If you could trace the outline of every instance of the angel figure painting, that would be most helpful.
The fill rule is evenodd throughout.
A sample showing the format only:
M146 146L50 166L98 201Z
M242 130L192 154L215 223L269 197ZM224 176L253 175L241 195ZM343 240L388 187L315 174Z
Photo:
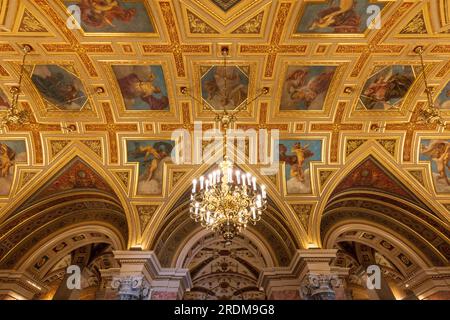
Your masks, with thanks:
M439 106L439 108L449 110L450 108L450 80L438 96L436 102L437 106Z
M217 110L222 110L225 108L229 110L235 109L247 100L249 80L247 74L240 68L236 66L231 66L227 67L221 66L213 66L202 76L201 83L202 98L212 107Z
M327 1L317 1L305 4L303 13L297 26L296 33L339 33L343 34L348 33L363 33L367 28L367 20L369 19L368 6L374 4L368 0L331 0ZM376 3L380 10L385 6L381 3Z
M415 79L415 74L413 68L408 65L395 65L385 67L379 70L366 81L360 96L360 100L366 110L387 110L395 108L398 108L409 90Z
M10 106L9 101L7 97L1 89L0 90L0 110L5 110Z
M285 167L286 189L288 194L311 193L311 188L310 161L320 161L322 157L322 140L280 140L278 144L279 161L285 163Z
M431 161L431 166L433 179L436 191L442 193L450 193L450 182L449 178L450 170L450 140L437 140L425 139L421 140L420 149L420 160L425 160Z
M164 74L161 66L157 65L113 65L112 68L116 78L127 110L169 110L169 102L166 84Z
M9 140L0 140L0 196L8 195L10 191L13 182L14 168L16 163L27 163L27 157L25 141Z
M322 110L326 96L335 72L336 67L332 66L291 66L288 67L282 91L280 106L280 110Z
M78 1L64 1L65 5L71 10L75 4L79 8L80 22L82 28L85 32L100 33L155 33L154 27L146 8L142 0L138 1L104 0L82 0Z
M171 154L174 147L174 141L168 140L155 141L137 140L127 140L127 162L139 162L139 173L137 193L143 195L157 195L162 193L164 163L171 162Z

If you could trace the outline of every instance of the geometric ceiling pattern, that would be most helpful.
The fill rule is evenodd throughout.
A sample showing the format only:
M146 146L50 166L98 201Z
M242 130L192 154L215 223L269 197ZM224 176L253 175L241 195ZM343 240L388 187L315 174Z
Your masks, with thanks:
M235 105L257 94L262 87L269 87L269 93L251 102L240 114L235 128L279 130L277 150L267 145L267 153L278 152L281 162L277 173L258 177L268 186L269 195L279 206L279 212L301 247L321 246L320 221L325 207L339 181L370 156L387 172L401 183L392 185L409 197L413 188L415 197L434 210L436 220L449 224L450 192L448 161L450 127L417 123L418 110L427 100L419 57L413 51L418 44L424 46L424 59L430 86L445 121L450 121L449 91L450 75L450 22L439 16L440 9L418 2L394 1L316 1L241 0L229 1L169 1L163 0L119 1L112 7L94 8L94 1L4 0L0 2L0 116L11 99L10 88L17 84L23 43L31 45L33 50L28 57L19 104L33 115L30 124L0 128L0 222L4 220L77 156L83 164L96 171L124 206L129 232L128 246L139 245L149 248L155 245L160 225L169 210L189 187L191 177L209 169L207 164L174 164L170 157L178 142L171 134L178 129L194 130L194 121L201 121L203 131L217 127L211 114L196 100L181 93L181 87L187 87L195 97L202 97L212 106L217 106L223 78L221 48L229 47L228 64L233 66L229 89ZM367 25L369 4L375 4L381 12L382 25ZM74 173L78 180L89 184L90 172L79 170ZM261 164L243 166L256 175ZM359 179L364 179L369 171L359 171Z

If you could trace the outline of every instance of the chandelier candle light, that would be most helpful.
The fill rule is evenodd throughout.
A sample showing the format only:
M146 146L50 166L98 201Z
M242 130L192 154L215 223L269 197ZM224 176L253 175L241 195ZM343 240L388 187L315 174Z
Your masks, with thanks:
M213 231L220 233L228 244L239 233L246 228L248 223L256 224L261 218L262 212L266 210L267 206L267 198L266 187L263 185L259 186L255 178L249 173L233 170L233 164L225 156L223 161L219 164L219 169L215 170L206 177L202 176L198 179L194 179L191 197L190 217L197 222L200 222L202 226Z
M224 131L224 157L218 168L207 175L193 180L190 207L190 217L201 224L205 228L218 233L223 237L227 244L231 244L232 239L246 228L249 223L256 224L261 218L262 214L267 208L267 198L266 187L258 184L256 178L250 174L233 168L233 163L227 158L227 130L236 119L235 115L242 110L251 102L261 95L268 93L268 88L262 88L261 93L253 99L233 110L226 110L226 102L223 110L219 111L207 106L207 109L216 114L216 119ZM226 59L228 55L228 48L223 48L222 52L224 59L225 75L224 84L225 88L224 92L227 93ZM188 94L187 88L182 88L182 93ZM229 97L225 95L224 100L229 102Z

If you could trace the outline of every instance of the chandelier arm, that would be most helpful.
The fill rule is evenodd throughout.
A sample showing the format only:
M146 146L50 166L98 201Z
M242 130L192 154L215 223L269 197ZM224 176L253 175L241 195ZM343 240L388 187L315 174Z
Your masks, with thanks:
M263 88L260 93L259 93L254 97L250 100L240 106L234 110L229 113L233 115L234 116L236 116L239 112L243 111L246 107L263 95L265 95L267 92L265 88Z
M25 70L25 66L26 58L31 49L29 46L25 45L23 48L24 54L22 58L21 66L20 71L18 85L17 90L14 92L12 102L10 107L11 109L15 109L17 107L18 101L19 96L21 92L21 87L23 79L23 75Z
M186 90L182 92L182 93L188 96L194 100L196 102L205 107L206 107L207 110L212 112L217 115L219 115L222 113L220 112L219 112L207 104L205 103L201 100L197 98L191 94L190 94L188 90Z

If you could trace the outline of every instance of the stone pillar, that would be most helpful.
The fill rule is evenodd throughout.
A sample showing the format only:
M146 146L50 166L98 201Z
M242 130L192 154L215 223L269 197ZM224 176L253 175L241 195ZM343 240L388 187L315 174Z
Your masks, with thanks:
M19 300L32 299L36 295L47 291L48 289L45 284L33 278L29 273L25 272L20 272L12 270L0 270L0 300Z
M334 290L339 284L339 280L338 275L333 273L329 265L332 259L336 257L337 250L331 249L310 249L308 250L298 250L295 255L289 267L268 268L262 271L258 280L258 285L265 290L266 294L269 299L300 300L298 299L313 300L336 299Z
M432 268L422 269L412 274L406 279L400 285L408 290L412 291L417 298L421 300L450 300L450 267L434 267Z
M182 299L185 291L192 286L189 269L166 268L162 268L156 255L153 251L115 251L114 254L121 266L118 276L112 278L112 288L117 288L120 299L134 299L171 300Z

